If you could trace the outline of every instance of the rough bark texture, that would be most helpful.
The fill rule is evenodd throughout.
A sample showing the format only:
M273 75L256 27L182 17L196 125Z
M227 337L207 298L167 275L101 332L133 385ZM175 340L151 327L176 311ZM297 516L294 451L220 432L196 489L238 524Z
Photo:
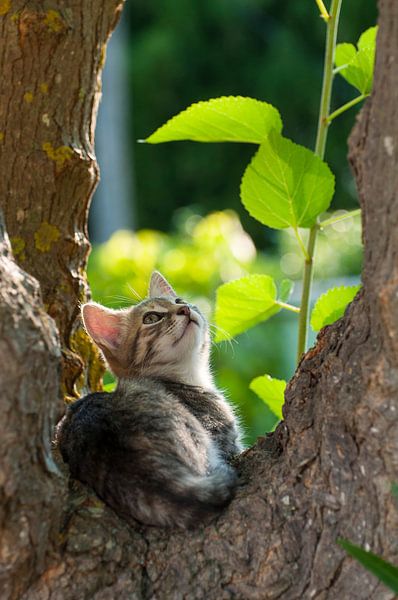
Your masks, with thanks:
M390 492L391 483L398 480L398 169L398 6L395 0L382 0L380 7L380 28L374 93L361 114L350 143L350 157L356 173L364 219L365 252L363 289L340 321L322 331L315 347L304 356L287 390L283 421L274 434L262 439L238 460L243 482L235 500L217 520L190 534L143 527L130 528L83 487L72 483L63 510L62 525L57 536L62 493L52 502L50 494L66 484L67 478L54 479L42 463L34 463L35 495L33 507L17 484L26 485L25 477L30 476L31 443L38 450L48 406L38 405L39 422L34 422L24 410L25 386L31 385L24 362L11 352L21 370L18 379L20 390L9 396L6 387L6 407L15 407L0 425L0 435L9 428L10 447L18 448L19 461L11 462L11 487L3 527L27 518L29 539L21 526L22 537L8 555L4 553L3 536L0 536L0 554L4 565L10 564L5 599L22 597L28 600L107 599L272 599L391 599L395 596L347 555L335 542L341 536L372 550L397 563L398 511ZM15 323L7 283L6 290L1 298L0 325L6 344L13 340L19 327L20 334L15 339L23 347L27 343L23 333L28 325ZM47 344L43 349L46 368L50 370L55 351ZM34 385L38 395L52 378L48 371ZM38 338L47 339L43 324L36 320ZM28 310L24 304L13 307L17 316ZM22 428L25 433L19 448L16 434ZM43 531L29 525L42 519ZM43 398L56 396L50 385ZM8 488L4 476L0 482L1 490ZM9 308L3 321L3 305Z
M87 238L87 213L90 200L98 180L98 170L94 153L94 132L97 107L100 95L100 75L105 57L106 42L117 20L123 0L54 1L49 4L34 0L5 1L0 2L0 66L2 75L0 105L0 145L1 159L0 200L15 257L20 266L39 281L47 312L55 319L61 338L63 358L62 390L69 396L75 396L83 389L97 389L102 372L97 354L77 320L79 303L86 299L87 289L85 269L89 246Z
M3 598L17 597L28 585L34 575L42 572L47 562L50 539L58 536L63 506L65 485L58 474L51 455L51 437L58 394L60 357L59 342L53 320L46 315L41 301L38 283L30 276L17 267L11 256L8 240L4 236L4 226L0 223L0 429L0 595Z

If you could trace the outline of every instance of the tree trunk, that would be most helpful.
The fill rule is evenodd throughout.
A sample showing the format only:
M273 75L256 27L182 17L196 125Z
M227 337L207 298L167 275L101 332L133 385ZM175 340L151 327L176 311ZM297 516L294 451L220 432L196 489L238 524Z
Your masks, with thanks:
M32 279L15 267L8 255L0 259L4 293L0 296L1 365L12 361L3 389L0 434L8 440L4 455L5 470L0 473L0 492L6 509L1 514L0 558L4 571L4 598L49 599L218 599L392 599L395 595L346 555L335 540L342 536L397 563L398 514L390 492L391 483L398 480L398 260L398 59L398 6L394 0L382 0L374 92L361 114L350 142L350 156L357 178L363 215L365 253L362 290L341 320L321 331L315 347L304 356L287 390L283 423L239 458L242 484L234 501L218 519L190 534L143 526L129 527L81 485L72 482L67 492L67 476L52 474L48 451L42 455L47 446L52 403L56 397L56 344L52 327L42 312ZM66 267L82 272L84 257L65 253L63 264L54 264L53 279L59 289ZM68 161L52 169L52 178L30 181L31 197L62 179ZM73 190L75 203L84 202L88 192L87 175L78 169L80 159L73 156L77 163ZM94 2L82 17L89 38L99 23L88 16L95 8ZM29 267L40 279L42 273L35 261L44 262L39 249L31 259L23 247ZM25 189L25 184L14 170L9 190ZM61 204L64 221L69 222L74 206ZM73 313L71 295L65 297L69 315ZM65 99L60 99L57 111L62 112ZM42 201L46 217L52 214Z
M48 5L36 0L11 2L5 0L0 3L1 34L0 49L2 72L0 115L0 140L1 162L0 195L2 207L15 258L20 266L39 281L47 312L55 321L60 334L63 358L61 388L65 395L75 397L83 390L99 388L102 371L97 352L78 321L79 303L86 301L88 292L85 270L89 247L87 236L87 215L89 203L98 180L98 170L94 152L94 133L97 108L100 96L100 73L105 59L106 43L119 15L123 0L90 1L72 0L68 3L58 0Z

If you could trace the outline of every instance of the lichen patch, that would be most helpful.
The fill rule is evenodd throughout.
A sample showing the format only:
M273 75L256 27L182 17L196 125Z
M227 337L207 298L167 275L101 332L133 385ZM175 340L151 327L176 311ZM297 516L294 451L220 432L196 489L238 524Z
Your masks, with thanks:
M63 30L66 26L59 12L55 10L48 10L44 19L44 23L50 31L57 33Z
M48 158L56 163L57 169L61 169L67 161L71 159L73 155L73 149L67 146L59 146L58 148L54 148L50 142L45 142L42 144L42 148L46 154Z
M36 248L42 252L48 252L50 249L53 243L57 241L60 237L60 232L58 228L52 225L47 222L43 222L38 229L34 235L35 243Z
M11 0L0 0L0 16L3 15L4 15L10 10L11 6Z
M25 240L19 237L11 237L10 240L12 248L13 253L16 258L21 261L25 261L26 257L24 250L26 245Z

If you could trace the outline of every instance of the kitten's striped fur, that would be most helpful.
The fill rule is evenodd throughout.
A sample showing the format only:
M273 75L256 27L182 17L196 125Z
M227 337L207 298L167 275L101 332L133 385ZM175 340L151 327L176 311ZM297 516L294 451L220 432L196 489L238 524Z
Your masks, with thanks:
M57 438L63 458L69 465L72 476L86 483L122 517L153 525L191 527L229 503L235 488L237 476L228 461L241 450L238 424L231 408L213 383L209 366L209 350L210 340L207 322L199 310L178 298L169 283L156 271L151 278L149 298L128 310L113 311L92 303L83 306L82 311L87 331L102 350L112 370L119 379L116 392L91 394L72 404L58 427Z

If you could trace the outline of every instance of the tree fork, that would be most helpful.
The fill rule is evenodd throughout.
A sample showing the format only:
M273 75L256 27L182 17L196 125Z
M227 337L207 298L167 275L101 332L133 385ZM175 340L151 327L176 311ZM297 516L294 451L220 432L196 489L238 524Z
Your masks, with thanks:
M397 507L390 492L391 483L398 480L398 391L397 366L398 226L398 61L394 58L398 42L398 7L395 0L382 0L374 92L361 114L350 144L350 155L357 177L364 224L365 254L362 289L342 319L320 332L316 346L304 355L287 389L283 423L236 460L243 482L233 502L218 519L190 533L139 526L129 527L80 484L72 483L67 491L67 477L51 475L51 460L42 460L43 438L48 441L48 418L52 405L39 402L57 396L53 386L57 355L46 322L36 318L34 329L28 301L31 293L27 280L24 302L16 305L11 283L24 277L20 270L9 268L1 283L5 291L0 297L0 333L4 356L12 355L20 371L14 379L21 386L8 386L5 373L0 401L7 409L0 412L0 438L8 440L4 446L6 475L0 472L0 495L8 500L0 519L0 559L4 567L5 599L50 600L177 599L281 599L392 600L394 595L347 555L335 542L340 536L380 554L392 562L397 562L396 532L398 528ZM30 332L40 331L34 348L43 350L41 376L32 378ZM18 362L20 344L27 349ZM42 315L36 293L37 312ZM31 473L30 486L24 480Z

